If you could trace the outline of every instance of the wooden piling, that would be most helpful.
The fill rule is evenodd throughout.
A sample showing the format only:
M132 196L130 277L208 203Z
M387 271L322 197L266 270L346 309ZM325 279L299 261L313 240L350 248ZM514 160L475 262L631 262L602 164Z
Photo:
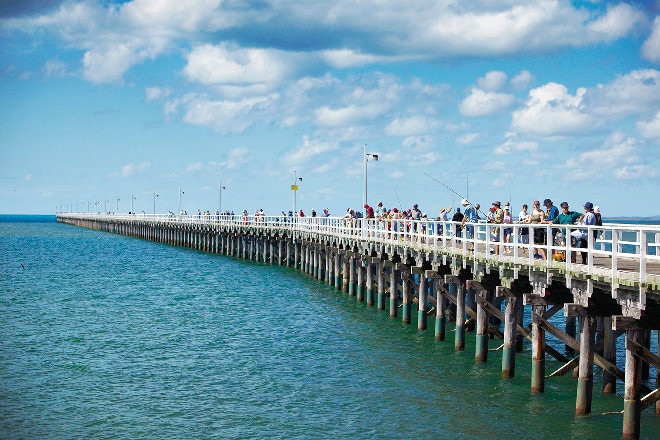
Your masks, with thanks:
M502 356L502 370L501 377L506 378L513 378L515 375L515 359L517 335L517 319L520 299L509 289L502 286L497 286L497 294L506 298L505 314L504 333Z
M531 394L544 394L545 370L545 330L541 327L540 322L547 306L543 304L536 304L532 306L532 360L531 383Z
M446 316L447 302L443 280L441 277L435 277L434 281L436 297L436 311L435 332L434 336L436 341L444 341L446 337Z
M363 267L364 261L359 257L356 262L357 286L357 291L356 296L357 302L364 302L365 282L365 268Z
M377 296L377 310L381 311L385 310L385 273L384 262L380 259L374 259L375 262L376 260L377 286L378 291Z
M640 389L642 373L642 361L636 354L637 349L635 345L641 345L643 341L643 331L641 328L630 326L626 332L626 349L625 372L624 397L623 434L623 439L638 439L640 436L640 424L641 408Z
M586 315L583 318L583 325L581 330L580 341L579 378L578 376L576 403L576 414L580 415L591 413L593 381L594 349L596 318Z
M398 292L397 288L398 284L398 269L394 266L392 266L390 274L390 308L389 317L393 318L397 317L398 313Z
M402 269L401 273L402 285L402 324L411 324L411 305L412 301L411 294L411 272L409 266L401 265Z
M603 322L603 357L616 366L616 336L612 326L612 317L604 317ZM617 380L616 376L606 369L603 369L602 374L602 393L612 394L616 394L616 384Z
M366 292L366 302L368 307L373 307L374 305L373 267L373 263L371 258L367 257L365 261L366 263L366 284L365 288Z
M427 330L427 278L425 273L421 274L419 279L418 298L418 330Z
M474 295L476 306L476 333L475 338L476 342L475 353L475 362L486 362L488 357L488 336L487 332L488 326L488 313L483 304L488 302L488 292L481 284L475 281L468 281L470 288L471 294Z

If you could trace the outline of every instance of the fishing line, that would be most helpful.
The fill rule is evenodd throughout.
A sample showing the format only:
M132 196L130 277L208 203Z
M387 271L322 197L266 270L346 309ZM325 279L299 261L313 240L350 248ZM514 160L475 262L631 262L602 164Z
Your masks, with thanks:
M460 194L447 185L432 176L427 173L424 173L425 175L449 190L450 191L462 199L463 199L469 202L467 203L471 205L473 204L466 198L468 197L464 197ZM484 216L484 218L488 218L487 214L485 213L480 209L476 210Z

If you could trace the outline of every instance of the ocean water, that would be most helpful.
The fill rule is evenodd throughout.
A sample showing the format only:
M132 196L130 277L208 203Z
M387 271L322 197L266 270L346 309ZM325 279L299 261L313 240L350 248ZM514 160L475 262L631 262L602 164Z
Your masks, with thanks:
M596 368L592 415L579 417L574 415L576 380L569 376L547 379L545 395L530 395L530 345L516 358L516 378L501 380L501 354L491 350L488 363L474 364L474 336L468 332L465 352L455 352L451 323L446 342L434 342L432 318L427 332L417 332L415 320L408 326L297 271L59 224L50 216L0 216L0 439L170 439L174 438L261 439L312 439L321 438L380 439L424 438L449 439L564 439L620 439L622 416L622 385L618 383L619 395L600 394L600 370ZM660 439L660 420L649 409L642 414L642 439ZM560 365L549 358L545 369L549 373ZM490 340L491 349L500 344Z

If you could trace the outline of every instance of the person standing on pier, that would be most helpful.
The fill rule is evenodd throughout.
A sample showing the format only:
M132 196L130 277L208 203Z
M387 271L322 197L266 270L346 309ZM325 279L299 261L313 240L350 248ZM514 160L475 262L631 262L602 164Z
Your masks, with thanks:
M553 205L551 199L546 198L543 203L546 210L545 217L542 223L552 223L557 217L559 215L559 211L557 207ZM552 243L555 244L555 238L560 229L554 228L552 230Z
M541 224L546 214L541 210L539 201L535 200L533 203L533 208L528 218L527 223L537 225ZM544 245L546 240L546 233L545 228L537 227L533 229L532 236L534 245ZM546 254L545 249L541 246L537 247L534 247L534 259L546 259Z
M528 205L523 203L522 208L519 214L518 219L518 223L527 223L528 217ZM520 229L520 244L529 244L529 228L524 227Z
M460 224L455 224L453 225L455 229L454 234L455 236L460 237L462 236L462 231L464 223L464 216L461 212L460 208L456 208L456 211L452 218L452 222L460 222Z
M488 223L503 224L504 212L501 207L501 203L498 201L494 201L492 205L494 209L492 217ZM500 227L495 227L490 230L491 237L496 243L500 243ZM495 244L495 254L499 254L499 244Z
M590 202L586 202L584 206L585 214L581 218L579 224L587 226L595 226L597 223L597 219L593 211L593 204ZM580 248L584 249L588 249L588 229L581 230L575 231L572 235L578 239ZM582 260L582 264L587 264L588 251L582 251L581 254ZM597 230L593 232L597 235Z
M384 206L382 201L379 201L377 205L376 213L376 218L380 218L381 217L385 214L387 213L387 209Z
M473 224L477 223L480 219L478 212L480 208L480 204L476 204L468 207L465 211L463 216L462 225L464 228L466 223L473 223ZM474 238L474 226L469 224L466 228L467 233L465 238Z

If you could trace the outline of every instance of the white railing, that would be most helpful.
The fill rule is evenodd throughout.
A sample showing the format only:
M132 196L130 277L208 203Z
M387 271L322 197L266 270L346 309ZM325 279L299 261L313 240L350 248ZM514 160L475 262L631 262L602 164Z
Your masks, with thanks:
M453 221L407 220L348 219L336 217L306 217L235 215L191 215L58 213L59 218L107 221L155 222L173 225L199 225L259 228L265 231L285 230L298 234L306 234L364 241L411 248L439 254L470 256L492 262L506 262L555 270L592 274L611 279L613 284L626 283L656 284L660 276L660 225L641 225L609 224L601 226L534 224L497 224L483 223L462 225ZM578 230L586 232L586 248L580 248L571 237L571 233ZM582 253L585 253L586 261L581 265ZM542 240L534 244L534 237Z

